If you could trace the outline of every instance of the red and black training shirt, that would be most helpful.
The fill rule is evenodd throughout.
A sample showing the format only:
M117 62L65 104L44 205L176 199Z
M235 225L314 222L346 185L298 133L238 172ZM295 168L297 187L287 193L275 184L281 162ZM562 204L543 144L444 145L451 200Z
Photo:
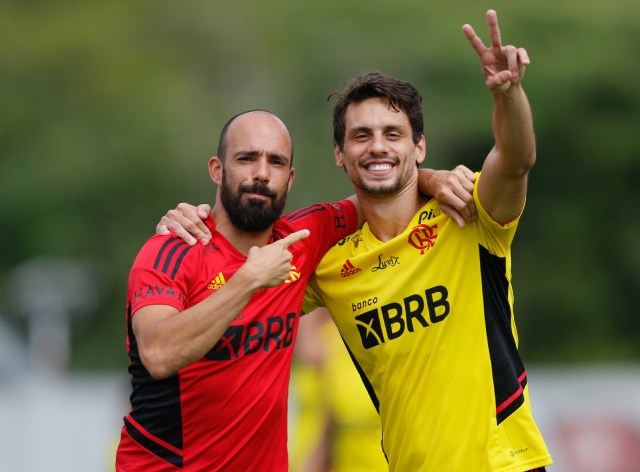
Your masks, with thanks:
M270 241L276 241L302 229L310 229L310 236L289 247L293 255L291 276L281 286L257 291L248 304L230 325L220 340L204 357L170 377L160 380L153 379L142 363L132 325L132 318L138 309L150 305L170 305L181 311L202 301L225 284L246 261L246 257L240 253L217 231L211 217L206 222L212 233L211 241L206 247L200 243L192 247L174 235L156 235L145 244L135 261L129 279L127 308L129 368L132 380L131 413L125 417L116 463L117 472L134 471L161 472L181 469L187 471L265 471L284 472L288 470L287 441L287 402L290 367L305 287L317 264L329 248L357 229L357 213L352 203L345 200L335 204L319 204L285 215L274 224Z

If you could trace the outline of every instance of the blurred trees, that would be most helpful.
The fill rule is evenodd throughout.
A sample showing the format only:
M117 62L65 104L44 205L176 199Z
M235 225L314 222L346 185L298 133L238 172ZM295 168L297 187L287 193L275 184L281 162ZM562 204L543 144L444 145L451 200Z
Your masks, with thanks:
M0 4L0 218L1 224L0 281L19 263L39 254L87 257L101 264L104 277L102 309L94 320L74 333L73 365L77 368L121 368L126 365L125 326L126 279L137 251L152 234L161 215L181 201L212 203L215 189L206 172L206 162L215 152L220 127L235 113L261 107L278 114L290 128L295 140L297 177L287 209L351 195L349 179L332 164L331 106L324 99L344 81L372 68L413 82L423 94L429 167L450 168L461 162L477 171L491 146L491 99L480 74L477 59L460 29L467 21L488 42L484 11L497 9L504 43L525 47L533 61L523 82L532 104L538 140L538 161L531 175L528 203L514 245L515 309L525 360L552 362L640 358L640 323L635 295L640 292L639 198L640 160L640 88L637 84L640 60L640 4L628 0L605 3L587 0L578 5L568 1L506 2L461 0L450 3L370 0L305 2L291 0L267 1L45 2L12 0ZM0 307L11 314L11 293L4 293Z

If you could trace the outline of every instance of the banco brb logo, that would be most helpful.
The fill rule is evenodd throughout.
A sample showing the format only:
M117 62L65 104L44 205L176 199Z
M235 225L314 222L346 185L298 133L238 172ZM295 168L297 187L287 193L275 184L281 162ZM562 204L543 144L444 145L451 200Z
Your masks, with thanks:
M443 286L434 286L421 293L416 293L399 300L393 301L356 316L355 321L364 349L368 349L399 338L407 332L413 333L417 329L427 328L442 322L448 317L451 311L451 305L447 288ZM367 305L369 301L361 303L363 307ZM373 299L377 302L377 297Z
M363 313L355 317L357 327L360 334L364 349L367 349L381 344L385 341L382 333L382 329L377 309L374 310Z
M425 224L421 224L414 227L410 234L409 233L408 242L417 249L421 250L421 255L435 245L435 240L437 236L434 231L437 227L437 225L432 226Z

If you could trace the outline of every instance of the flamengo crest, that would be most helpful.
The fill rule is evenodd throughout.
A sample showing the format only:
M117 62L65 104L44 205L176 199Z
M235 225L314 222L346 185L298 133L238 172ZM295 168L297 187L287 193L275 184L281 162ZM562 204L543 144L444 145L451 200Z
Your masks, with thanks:
M432 226L425 224L421 224L414 227L410 234L409 233L408 242L417 249L421 250L421 255L435 245L435 240L437 236L434 231L437 227L437 224Z

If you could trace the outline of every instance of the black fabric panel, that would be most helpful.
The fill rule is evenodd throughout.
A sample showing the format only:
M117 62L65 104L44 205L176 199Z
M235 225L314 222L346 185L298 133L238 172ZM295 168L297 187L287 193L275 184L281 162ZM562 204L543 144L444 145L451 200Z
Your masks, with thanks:
M497 423L499 424L507 418L521 406L524 402L524 394L522 391L519 396L510 403L501 411L497 413ZM524 392L524 388L527 384L527 377L526 374L520 384Z
M169 450L145 436L140 432L125 418L125 424L127 432L135 441L150 452L173 465L181 469L183 468L183 457L182 457L174 452Z
M479 245L485 320L488 344L491 361L496 403L496 407L500 406L520 389L521 385L518 380L525 370L514 339L511 327L511 312L508 300L508 291L509 285L506 275L506 259L490 254L488 250ZM514 408L508 407L503 410L498 418L498 425L522 404L523 400L518 399L513 402Z
M131 415L135 421L151 434L179 449L183 450L183 438L179 378L177 373L167 378L160 380L154 380L142 363L138 350L137 341L132 328L131 306L129 304L128 313L129 356L131 361L128 371L132 376L131 380L133 389L130 399L132 407Z
M344 339L342 338L344 343L355 366L372 401L379 415L379 402L376 394L374 390L372 385L361 367Z
M497 424L501 423L506 419L521 406L524 402L524 395L522 392L518 397L499 413L498 412L496 416L497 420Z

